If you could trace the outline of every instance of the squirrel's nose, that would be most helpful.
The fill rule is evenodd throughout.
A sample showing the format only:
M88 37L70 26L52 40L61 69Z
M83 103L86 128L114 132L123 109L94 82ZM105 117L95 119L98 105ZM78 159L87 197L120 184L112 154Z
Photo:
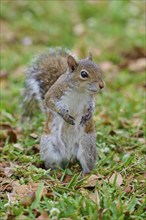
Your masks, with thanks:
M104 84L101 80L99 83L99 88L102 89L104 88Z

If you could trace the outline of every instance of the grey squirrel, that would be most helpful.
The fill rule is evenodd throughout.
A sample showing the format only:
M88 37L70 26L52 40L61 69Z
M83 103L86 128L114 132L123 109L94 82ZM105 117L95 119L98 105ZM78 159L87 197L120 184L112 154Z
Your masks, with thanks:
M27 114L29 114L35 110L37 104L42 111L46 113L46 119L43 132L40 143L40 152L41 158L44 162L46 168L53 168L61 167L68 161L73 162L78 160L82 168L84 174L88 173L93 169L96 159L96 133L93 118L94 104L94 97L99 91L103 89L105 85L102 76L101 69L92 60L92 55L90 52L87 58L79 60L78 61L66 51L62 49L56 49L58 50L53 50L40 55L27 70L26 77L26 85L24 95L24 101Z

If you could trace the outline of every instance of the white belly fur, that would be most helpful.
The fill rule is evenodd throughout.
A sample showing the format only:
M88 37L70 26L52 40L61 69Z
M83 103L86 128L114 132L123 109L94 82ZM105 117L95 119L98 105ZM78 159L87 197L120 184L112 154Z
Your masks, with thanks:
M81 138L84 134L84 129L80 124L80 122L84 112L84 107L88 105L87 103L91 102L91 97L87 95L88 96L83 95L79 93L77 94L73 93L72 95L71 92L68 96L68 94L63 96L61 100L58 104L62 106L65 106L66 109L68 109L70 115L75 118L75 125L71 125L64 121L60 116L55 113L54 114L52 122L51 131L52 131L50 135L43 135L41 139L41 157L44 161L48 161L49 165L51 163L55 163L59 164L63 161L66 161L75 159L77 154L78 146ZM56 153L53 147L54 144L57 148Z
M70 159L70 158L75 156L77 151L77 143L78 145L81 138L84 134L84 128L80 126L80 122L82 117L84 113L84 109L88 104L90 100L90 96L87 94L86 96L85 93L80 93L70 92L70 94L65 95L62 97L61 102L65 104L68 110L70 115L75 118L75 125L71 125L67 123L63 120L61 118L60 123L62 123L62 127L60 131L61 133L62 139L66 147L67 151L67 158Z

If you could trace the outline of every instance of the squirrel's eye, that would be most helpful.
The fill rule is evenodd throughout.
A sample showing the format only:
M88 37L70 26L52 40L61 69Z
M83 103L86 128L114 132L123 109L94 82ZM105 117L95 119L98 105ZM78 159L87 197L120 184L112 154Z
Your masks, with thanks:
M84 70L82 70L80 74L82 78L87 78L88 77L88 73Z

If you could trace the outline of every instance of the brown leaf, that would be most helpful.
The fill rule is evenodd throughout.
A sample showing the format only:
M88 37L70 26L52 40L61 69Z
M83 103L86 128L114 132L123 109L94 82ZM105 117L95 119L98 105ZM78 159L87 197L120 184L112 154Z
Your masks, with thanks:
M13 188L12 185L12 180L9 178L4 178L0 179L0 190L1 194L3 192L11 192Z
M12 72L13 76L14 79L18 79L20 76L24 75L26 68L25 66L20 66L18 67Z
M85 28L83 24L76 24L73 29L73 30L75 34L75 35L80 36L84 35L85 33Z
M113 130L113 129L108 133L112 136L117 135L116 131Z
M88 190L87 190L84 188L80 188L80 193L84 196L88 196Z
M121 53L122 57L121 61L119 65L120 68L124 68L128 67L129 68L133 68L130 70L135 72L135 69L137 72L136 68L139 67L137 68L141 67L140 68L143 66L145 57L146 57L146 50L143 48L134 47L132 50L124 52ZM135 64L136 62L136 66L135 68ZM142 65L141 63L142 61ZM133 65L134 63L134 67Z
M112 62L108 61L103 61L105 62L101 62L100 65L101 68L103 72L109 72L117 70L117 68Z
M122 52L122 56L128 60L135 60L139 58L145 57L146 56L146 52L145 48L136 47L132 48L130 51L126 51Z
M19 187L20 185L19 180L15 180L17 181L13 181L12 184L13 188Z
M1 125L0 123L0 139L5 141L8 137L9 138L9 142L12 143L16 143L17 139L17 136L15 130L11 127L12 126L6 123L2 123Z
M127 186L124 191L126 192L126 194L130 193L132 191L132 187L131 186Z
M97 191L93 192L90 192L88 196L89 196L90 199L98 205L100 204L100 200L99 195Z
M10 177L14 174L14 168L12 167L5 167L4 170L5 176Z
M138 117L133 117L131 120L131 122L132 126L138 128L136 127L141 127L143 123L143 120Z
M23 144L18 143L14 143L16 144L13 144L14 147L20 150L24 150L23 146L21 145Z
M40 214L42 215L40 215L35 219L38 220L46 220L44 219L49 220L50 219L48 213L45 211L44 211Z
M0 20L1 34L1 39L5 40L6 43L11 43L15 41L15 35L16 33L11 30L8 24L9 23L3 20Z
M146 68L146 59L144 58L139 58L139 59L131 61L128 66L128 69L133 72L141 72L145 70Z
M9 204L13 203L13 202L17 201L17 198L14 192L10 192L12 193L7 193L8 201Z
M14 172L13 172L15 165L15 164L11 162L9 163L2 163L0 164L0 168L1 176L8 177L8 178L12 176Z
M0 148L3 148L5 144L5 142L4 141L0 141ZM1 138L0 137L0 139L1 139Z
M116 177L116 184L117 186L121 186L123 183L123 178L121 174L119 173L115 173L117 172L113 173L109 180L109 182L113 184L115 180Z
M139 138L143 138L144 136L144 132L142 130L138 130L134 133L134 137Z
M48 191L44 193L44 189L43 191L43 195L44 195L49 198L53 198L55 196L53 192L48 192Z
M5 79L9 78L8 77L8 72L4 70L1 70L0 73L0 80Z
M112 122L108 114L107 114L103 112L101 112L98 116L97 114L94 116L95 120L101 120L102 118L102 124L107 125L112 125Z
M17 137L15 131L11 129L12 130L8 130L7 134L9 138L9 142L12 143L16 143L17 141Z
M34 139L37 139L38 137L39 136L35 133L30 133L32 134L28 135Z
M63 182L66 183L70 182L72 178L72 176L70 175L65 175Z
M119 120L119 128L125 128L129 127L129 122L124 118L119 118L118 122Z
M20 186L16 186L14 189L17 194L24 196L27 192L29 189L30 191L30 189L29 185L18 185Z
M20 185L19 182L15 181L13 184L12 182L13 190L11 194L9 194L9 198L10 202L17 201L15 200L20 200L20 201L23 206L27 206L31 204L34 200L34 196L38 188L39 184L40 183L36 183L32 182L27 185ZM48 193L47 188L44 188L42 194L47 196Z
M91 187L95 187L98 181L102 179L101 178L99 175L92 174L91 177L90 175L88 179L86 179L85 184L83 187L86 188Z
M8 87L8 72L3 70L1 70L0 73L0 85L1 89L4 89Z
M20 200L20 204L25 207L30 206L34 200L35 200L36 196L35 192L30 192L30 193L26 195Z
M145 138L138 138L138 141L141 143L146 144L146 142Z
M29 155L33 153L35 154L40 152L40 146L38 144L34 144L36 145L30 146L24 149L26 154Z
M29 185L28 185L31 190L35 192L37 191L39 184L40 183L36 183L33 182L29 183ZM45 195L47 195L48 192L46 187L44 187L43 190L42 194Z

